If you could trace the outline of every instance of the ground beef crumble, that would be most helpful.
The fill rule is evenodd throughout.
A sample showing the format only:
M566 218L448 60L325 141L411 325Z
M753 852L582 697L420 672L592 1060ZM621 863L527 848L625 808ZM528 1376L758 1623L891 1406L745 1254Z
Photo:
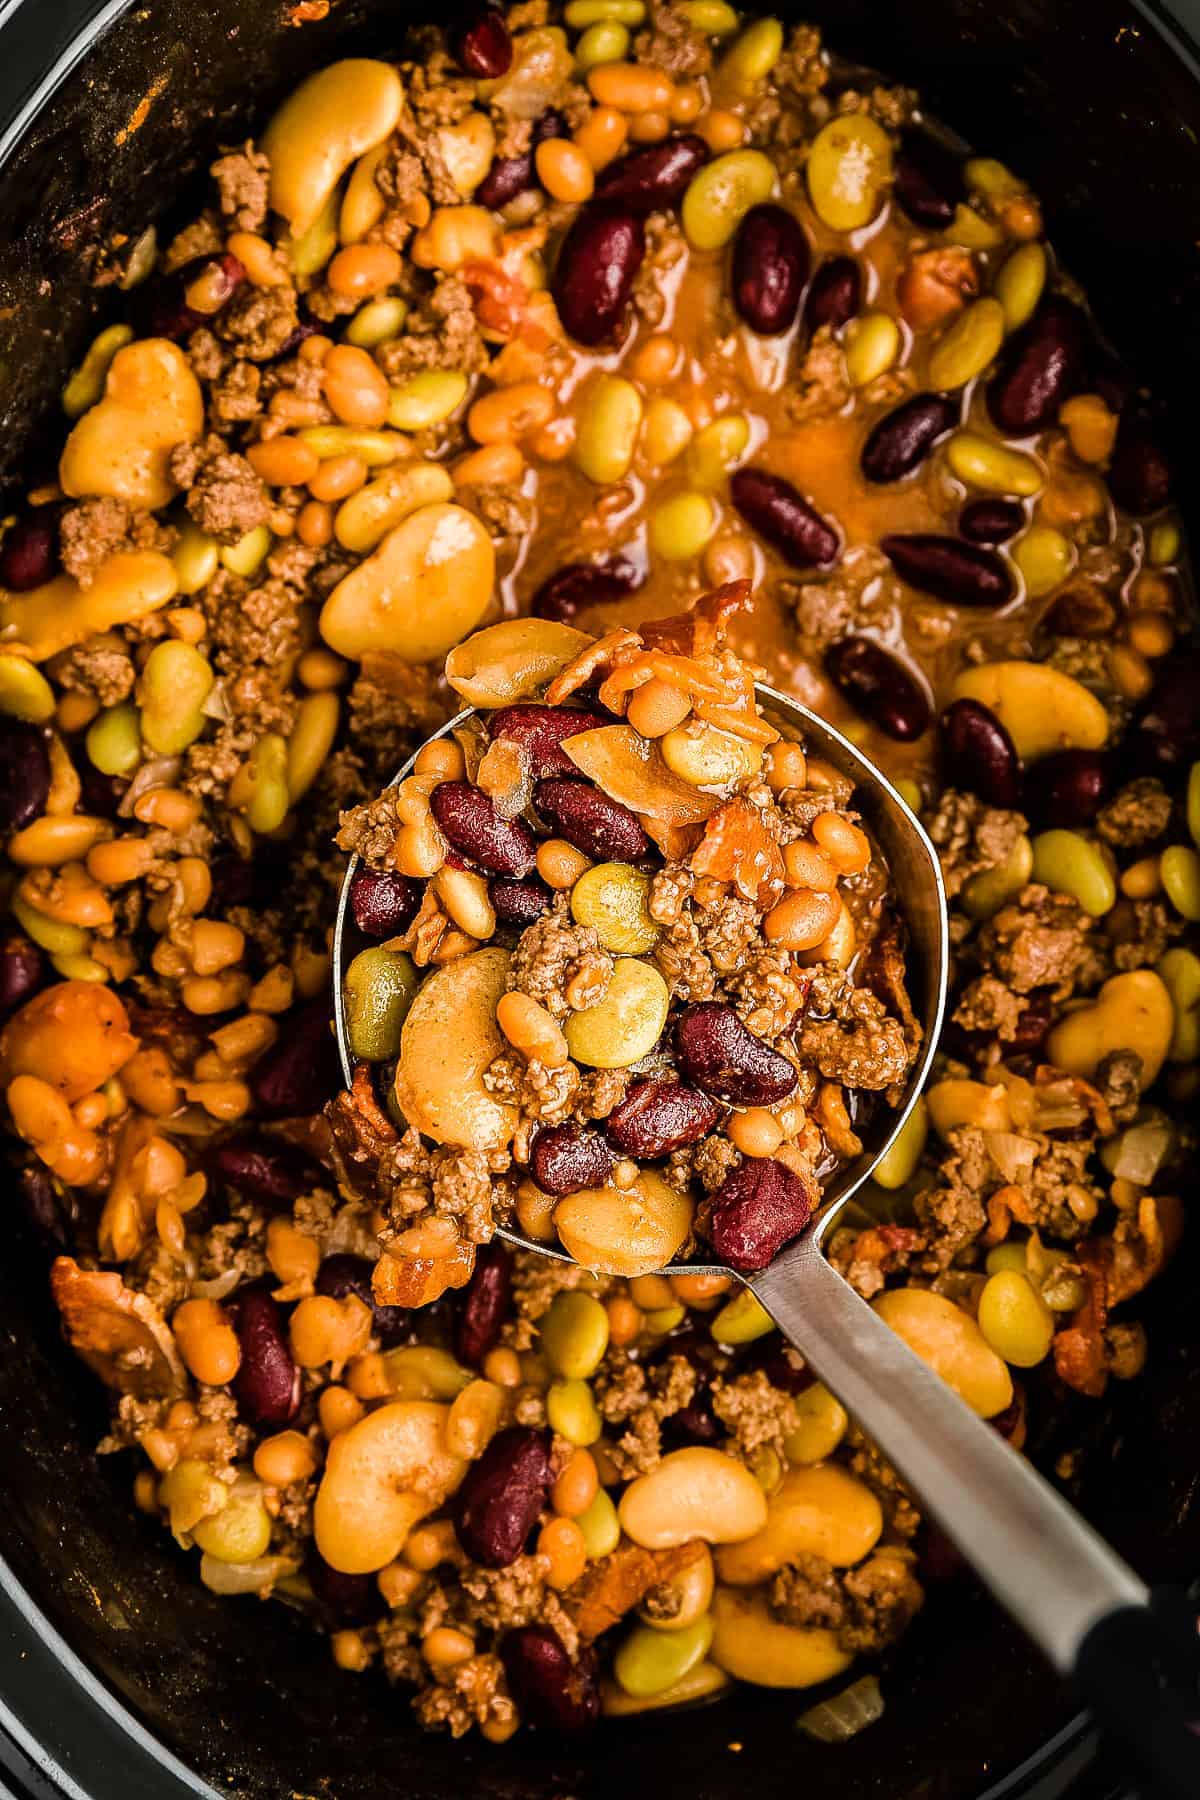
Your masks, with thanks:
M948 898L954 900L969 879L1003 864L1026 829L1026 821L1019 813L989 807L976 796L949 787L943 792L932 817L926 823L929 836L938 850Z
M614 966L613 957L602 948L594 927L575 925L564 905L556 905L555 909L525 929L513 953L508 978L508 990L522 992L544 1005L559 1020L574 1010L584 1010L598 1004L606 995Z

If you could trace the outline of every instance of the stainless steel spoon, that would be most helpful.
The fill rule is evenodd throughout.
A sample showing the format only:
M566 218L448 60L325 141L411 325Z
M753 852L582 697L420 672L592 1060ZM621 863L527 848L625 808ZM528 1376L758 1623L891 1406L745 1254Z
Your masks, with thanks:
M910 993L925 1036L900 1107L888 1116L858 1159L842 1168L827 1186L821 1211L811 1228L762 1271L747 1276L703 1260L669 1265L665 1273L729 1273L750 1288L789 1340L920 1498L923 1506L1059 1672L1076 1676L1106 1727L1120 1736L1153 1786L1144 1791L1194 1800L1200 1795L1200 1740L1190 1722L1200 1720L1194 1626L1173 1596L1153 1600L1145 1584L1044 1479L902 1342L827 1261L824 1244L915 1106L935 1049L945 1004L949 956L946 902L937 855L916 818L886 777L841 733L790 697L760 685L757 695L767 718L856 782L855 802L884 850L908 926ZM341 889L334 939L335 1013L340 1056L347 1081L352 1077L342 979L350 920L349 894L358 859L353 858ZM527 1252L568 1261L566 1253L502 1227L499 1236ZM469 707L433 736L447 737L475 715ZM398 771L394 783L410 774L415 756Z

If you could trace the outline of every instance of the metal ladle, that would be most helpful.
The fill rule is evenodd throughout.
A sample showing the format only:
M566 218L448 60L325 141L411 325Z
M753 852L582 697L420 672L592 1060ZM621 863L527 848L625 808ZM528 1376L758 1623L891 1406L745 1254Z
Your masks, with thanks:
M899 1108L876 1116L876 1136L825 1185L822 1208L809 1230L781 1251L766 1270L746 1275L703 1260L668 1265L665 1273L720 1273L745 1283L810 1366L879 1448L990 1589L1061 1674L1075 1676L1104 1727L1122 1739L1153 1793L1184 1800L1200 1797L1200 1749L1195 1622L1181 1595L1154 1594L1033 1467L984 1422L887 1326L826 1259L823 1245L914 1107L933 1057L944 1011L950 955L946 900L937 855L915 816L885 776L844 736L799 702L761 685L757 695L765 717L855 782L855 803L884 851L908 928L910 992L924 1035ZM352 1076L342 980L355 856L343 881L334 936L335 1012L339 1051L347 1084ZM501 1226L497 1235L528 1253L570 1261L565 1252ZM475 715L468 707L427 741L449 736ZM398 771L392 786L411 773L415 756Z

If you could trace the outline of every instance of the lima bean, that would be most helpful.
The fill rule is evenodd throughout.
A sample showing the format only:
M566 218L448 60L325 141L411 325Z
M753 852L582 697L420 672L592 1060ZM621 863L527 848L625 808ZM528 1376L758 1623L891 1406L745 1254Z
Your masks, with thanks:
M348 1037L351 1050L356 1057L371 1062L383 1061L398 1054L403 1025L420 982L420 977L410 957L402 952L373 947L360 952L351 962L344 979Z
M1116 900L1116 885L1112 870L1097 844L1076 832L1063 829L1052 829L1039 834L1032 841L1033 862L1032 878L1057 892L1067 894L1076 900L1091 917L1098 918L1110 911Z

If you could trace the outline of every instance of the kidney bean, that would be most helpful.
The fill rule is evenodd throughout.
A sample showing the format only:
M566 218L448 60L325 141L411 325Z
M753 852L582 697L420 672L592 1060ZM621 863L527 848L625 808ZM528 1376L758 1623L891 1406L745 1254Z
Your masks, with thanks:
M551 778L538 781L533 799L537 810L552 821L561 836L596 861L640 862L650 850L650 841L632 811L584 781Z
M0 1015L7 1015L28 1000L42 984L46 971L45 959L37 946L24 936L14 935L5 939L0 948Z
M646 247L643 220L627 207L608 203L593 203L580 210L559 251L552 287L559 315L565 331L580 344L593 348L613 336L622 319Z
M536 778L547 776L577 776L578 770L561 746L563 739L603 726L607 721L598 714L576 708L516 704L499 710L489 716L488 725L490 738L515 742L527 755L532 775Z
M782 206L768 202L752 207L742 220L735 237L732 256L732 301L738 314L752 330L763 335L776 335L789 329L795 320L810 265L810 251L807 239L796 217Z
M1020 806L1022 789L1022 764L1006 727L992 710L976 700L964 697L952 703L941 715L939 726L944 777L947 784L977 794L987 805L1011 810Z
M716 1443L725 1435L724 1428L710 1409L703 1403L695 1399L686 1406L663 1419L661 1428L664 1442L670 1449L693 1445L708 1445Z
M306 1568L311 1588L326 1620L332 1625L347 1626L366 1624L380 1617L387 1608L374 1577L362 1574L347 1574L334 1570L311 1546Z
M1016 1021L1012 1043L1012 1053L1034 1054L1040 1051L1054 1016L1054 1006L1050 993L1044 990L1031 994ZM992 1041L988 1039L989 1048Z
M337 1253L324 1257L320 1265L315 1284L316 1292L337 1299L343 1299L352 1295L368 1307L373 1316L375 1330L385 1339L395 1339L408 1333L411 1323L410 1310L402 1306L381 1304L376 1301L372 1285L373 1263L367 1258L348 1253Z
M583 609L612 602L635 592L643 585L644 575L638 568L618 557L605 562L568 564L547 579L537 591L531 604L532 616L571 624Z
M808 1224L819 1196L815 1183L805 1184L788 1166L769 1158L748 1159L729 1175L713 1197L708 1235L718 1258L740 1273L765 1268L782 1246L799 1234Z
M994 423L1007 435L1024 436L1044 428L1055 420L1064 401L1079 387L1085 372L1090 333L1083 311L1059 294L1047 297L1025 326L1015 333L1000 355L998 368L987 388L987 406Z
M600 1696L594 1651L582 1644L573 1663L555 1629L546 1624L534 1623L509 1631L498 1646L507 1681L522 1720L543 1729L572 1734L593 1728L599 1718Z
M609 1139L624 1154L642 1159L658 1159L697 1141L714 1128L720 1116L720 1108L706 1095L670 1077L656 1077L635 1082L607 1119L605 1127Z
M610 164L596 179L595 193L598 200L620 203L636 214L669 209L678 204L696 172L709 160L711 152L704 139L695 134L679 134L632 151Z
M459 1542L472 1559L488 1568L507 1567L521 1554L547 1500L552 1480L550 1432L517 1425L505 1428L492 1439L480 1458L471 1464L452 1502L452 1516Z
M537 186L534 151L539 143L551 138L569 135L567 123L560 111L552 108L534 122L529 151L521 156L495 159L475 194L475 203L498 211L520 194L531 190Z
M1200 649L1185 648L1156 663L1154 686L1134 717L1134 731L1127 743L1134 759L1141 766L1165 768L1186 767L1200 755L1200 710L1195 702L1200 686Z
M207 1159L211 1167L222 1180L243 1194L265 1203L287 1204L318 1186L329 1185L329 1176L297 1147L280 1138L247 1132L235 1135L213 1149Z
M1171 498L1171 470L1165 451L1143 418L1128 422L1122 421L1112 459L1107 472L1108 486L1115 501L1126 511L1137 516L1145 516L1165 506Z
M59 567L58 532L59 508L45 505L19 517L0 540L0 586L14 592L25 592L43 585L53 578Z
M63 1188L40 1163L26 1165L18 1172L16 1186L22 1210L44 1248L69 1252L75 1240L80 1211L75 1190Z
M392 871L382 872L360 866L351 884L350 901L352 914L356 925L367 936L380 940L399 935L415 916L421 905L423 890L422 883Z
M319 1112L341 1081L336 1046L331 1026L330 1000L324 995L288 1012L280 1020L280 1036L276 1043L255 1066L249 1079L259 1113L268 1117L294 1117Z
M799 1359L799 1354L780 1342L778 1333L770 1333L754 1341L739 1362L740 1366L762 1370L772 1386L789 1395L798 1395L814 1384L815 1378L813 1371Z
M1038 762L1035 779L1030 781L1025 805L1038 824L1044 827L1072 827L1090 822L1096 815L1112 786L1109 760L1102 752L1085 749L1067 749L1047 755Z
M534 1181L545 1193L560 1196L604 1184L612 1170L615 1160L611 1148L603 1135L573 1122L568 1122L539 1129L531 1145L529 1168Z
M823 663L831 681L852 706L887 735L899 741L913 741L927 729L930 721L930 705L924 689L908 667L875 641L860 635L851 635L827 647Z
M536 843L532 831L520 819L501 819L489 795L465 781L442 782L431 794L431 806L435 820L449 842L480 867L497 874L519 877L529 874L535 865Z
M211 322L215 312L225 305L245 280L245 269L237 257L227 252L215 257L203 256L192 259L144 290L144 297L133 304L140 335L156 336L178 341ZM211 294L218 304L210 311L203 311L189 304L186 297L188 287L210 268L213 272L209 282Z
M999 498L983 497L966 503L959 516L958 525L960 535L972 543L992 545L1006 542L1016 535L1025 522L1025 511L1018 501Z
M923 130L910 129L903 132L895 163L894 197L901 208L913 221L931 230L942 230L953 221L957 202L966 196L961 159Z
M0 833L7 834L20 830L42 814L49 794L50 780L49 758L45 733L40 727L8 716L0 719Z
M964 543L957 538L930 533L887 534L879 545L900 577L910 585L949 604L969 607L1002 605L1013 596L1013 579L1005 562L995 552L978 545Z
M825 260L815 272L805 301L804 318L807 331L811 335L825 325L837 331L860 311L862 296L862 275L860 265L851 257L839 256Z
M786 1099L796 1086L796 1071L791 1062L749 1030L730 1005L710 1000L686 1008L676 1025L676 1051L680 1066L691 1081L706 1092L735 1105L764 1106Z
M511 66L513 54L512 40L503 16L499 11L489 8L472 17L451 35L451 49L456 61L469 74L481 79L496 79L504 75Z
M868 435L861 456L861 467L868 480L880 484L892 483L909 474L921 464L932 448L959 423L960 401L945 394L922 393L911 397L879 420Z
M495 1237L490 1243L477 1248L473 1273L459 1299L454 1326L455 1352L460 1362L478 1368L499 1339L501 1330L510 1309L512 1258L505 1244Z
M130 786L129 780L122 777L105 775L87 761L84 767L78 769L81 790L80 809L90 815L113 819L117 818L120 805ZM209 909L212 905L210 896Z
M256 1284L239 1290L227 1304L241 1352L241 1363L231 1386L241 1412L251 1423L261 1426L283 1426L293 1420L300 1406L301 1374L290 1353L282 1309L263 1285Z
M489 895L498 923L525 927L547 912L551 902L550 890L538 881L521 882L495 878L489 884Z
M731 497L736 510L755 531L776 549L791 566L798 568L827 567L836 561L840 552L839 536L834 527L817 513L792 484L781 477L755 467L743 467L734 472L730 482Z

